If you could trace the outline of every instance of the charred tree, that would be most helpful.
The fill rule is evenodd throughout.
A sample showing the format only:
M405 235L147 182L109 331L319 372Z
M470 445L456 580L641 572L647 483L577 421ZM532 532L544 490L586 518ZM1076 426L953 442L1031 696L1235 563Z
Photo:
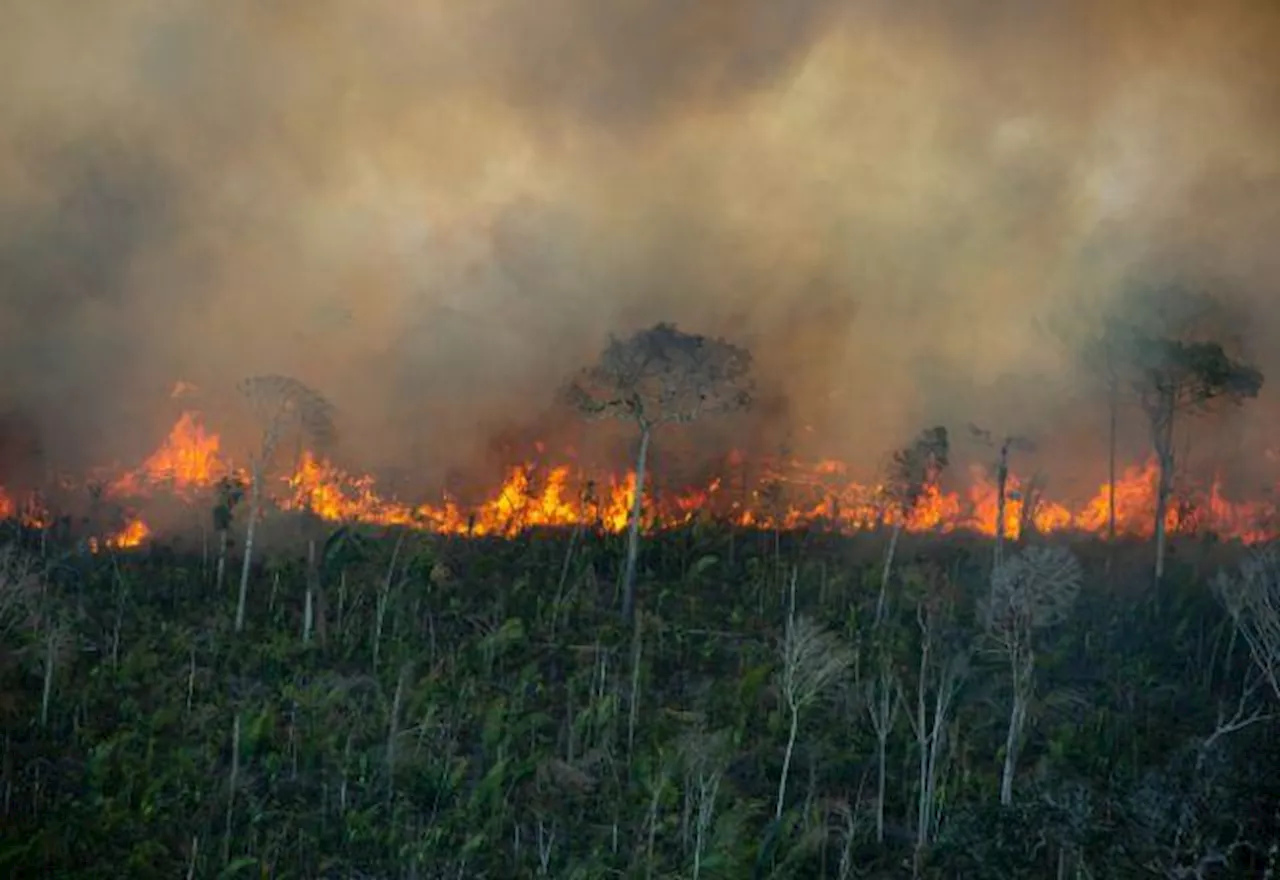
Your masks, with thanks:
M566 395L570 403L588 418L615 418L633 422L639 431L634 494L630 511L626 557L622 586L624 620L630 624L634 614L634 590L646 472L653 431L667 423L690 423L703 416L738 411L750 406L753 387L750 379L751 357L749 352L723 340L681 332L674 324L660 323L625 338L612 337L595 364L583 370L567 386Z
M1009 463L1011 453L1015 451L1030 453L1035 452L1035 445L1030 439L1015 435L1007 435L997 442L990 431L971 425L970 432L985 445L998 447L996 463L996 479L997 499L993 569L999 568L1003 561L1006 536L1006 513L1008 497Z

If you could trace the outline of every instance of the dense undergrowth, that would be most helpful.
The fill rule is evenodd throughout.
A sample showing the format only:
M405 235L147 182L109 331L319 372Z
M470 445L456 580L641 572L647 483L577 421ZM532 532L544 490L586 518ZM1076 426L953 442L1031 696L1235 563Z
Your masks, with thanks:
M1001 778L1012 696L1010 664L977 613L990 584L990 543L960 538L903 540L884 625L873 628L885 541L880 535L750 534L696 526L646 543L636 629L620 624L614 588L623 553L620 538L580 533L530 534L514 541L469 541L414 534L332 533L310 567L305 554L280 551L255 574L246 631L233 632L234 584L215 588L211 561L179 544L130 553L61 552L30 535L9 534L0 602L3 766L0 874L16 877L597 878L901 877L988 878L1260 877L1280 864L1280 723L1275 696L1258 684L1246 647L1207 584L1234 551L1201 543L1181 548L1162 586L1152 588L1146 546L1073 545L1085 577L1064 621L1034 632L1034 682L1009 805L1000 805Z

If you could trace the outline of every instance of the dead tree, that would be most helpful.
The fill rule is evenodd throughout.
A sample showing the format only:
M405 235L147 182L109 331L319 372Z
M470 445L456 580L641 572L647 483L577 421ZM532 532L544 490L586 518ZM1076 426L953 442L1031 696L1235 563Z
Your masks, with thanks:
M1215 591L1231 616L1239 633L1243 636L1255 664L1271 688L1276 698L1280 701L1280 545L1269 544L1241 564L1239 573L1235 578L1221 572L1214 581Z
M901 534L928 488L935 483L949 462L949 437L945 426L935 426L922 431L911 444L894 452L885 489L893 515L892 532L883 567L875 621L878 627L885 612L887 590Z
M1128 355L1133 335L1114 319L1106 324L1101 335L1084 346L1085 363L1101 381L1107 394L1108 408L1108 498L1107 530L1108 543L1114 544L1117 530L1116 517L1117 452L1119 419L1121 406L1125 399L1126 381L1132 366Z
M798 733L801 712L817 702L831 686L843 678L854 663L854 654L835 633L829 631L809 617L793 615L788 618L781 648L781 663L778 685L788 712L789 730L775 806L775 822L780 820L784 810L787 787Z
M1174 426L1180 416L1202 411L1216 401L1240 405L1244 400L1257 397L1263 383L1263 374L1253 366L1230 358L1218 342L1189 342L1160 337L1137 337L1132 352L1137 376L1133 387L1149 422L1153 447L1159 467L1154 528L1156 549L1154 576L1157 585L1163 576L1167 536L1166 519L1175 469Z
M945 765L951 755L947 736L959 692L968 677L972 646L959 625L958 590L946 575L935 567L922 566L906 579L915 600L919 650L913 694L906 675L898 681L899 699L915 737L918 763L918 786L914 876L919 876L920 859L934 838L939 818L939 787L945 777Z
M236 386L249 404L262 431L259 448L251 458L249 520L247 525L235 624L235 632L243 630L256 527L261 514L263 499L263 482L282 439L289 432L295 430L308 441L311 447L320 450L330 445L335 437L332 406L322 395L295 379L278 375L265 375L244 379Z
M624 621L631 623L634 613L634 588L647 461L652 432L663 424L695 422L700 416L743 410L751 404L750 353L725 341L682 332L672 324L660 323L624 339L612 337L595 364L582 371L565 389L569 402L589 418L618 418L635 423L639 432L634 497L630 513L627 552L622 587Z
M1035 451L1034 442L1028 438L1016 435L1005 435L998 443L991 432L971 424L970 431L973 436L985 445L998 448L996 464L996 479L997 501L993 570L1001 565L1003 559L1004 545L1006 537L1005 516L1008 497L1009 462L1012 451L1031 453Z
M1009 665L1012 687L1012 699L1006 739L1001 786L1001 803L1006 806L1012 803L1013 782L1034 688L1035 654L1033 632L1064 621L1080 590L1082 571L1077 558L1065 547L1028 547L1000 565L993 574L990 596L980 611L980 618Z

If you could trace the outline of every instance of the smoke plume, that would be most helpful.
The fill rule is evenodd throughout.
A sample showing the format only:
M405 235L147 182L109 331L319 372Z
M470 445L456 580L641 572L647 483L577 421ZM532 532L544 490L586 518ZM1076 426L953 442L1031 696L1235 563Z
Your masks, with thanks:
M0 35L0 297L0 410L35 425L49 469L137 459L189 401L170 400L175 381L191 382L215 427L242 428L233 383L252 373L288 373L327 393L339 411L346 453L363 467L399 467L424 484L484 460L503 431L546 424L556 384L598 352L607 337L662 320L745 344L755 355L766 406L751 423L720 428L737 445L779 446L869 463L928 423L968 424L1039 437L1044 466L1060 483L1073 468L1099 479L1105 412L1072 345L1137 289L1171 284L1207 289L1229 304L1240 351L1277 373L1280 199L1280 8L1271 2L930 2L775 0L470 0L253 2L10 0ZM1272 392L1222 426L1229 450L1258 454L1277 413ZM1126 416L1129 445L1143 445L1140 416Z

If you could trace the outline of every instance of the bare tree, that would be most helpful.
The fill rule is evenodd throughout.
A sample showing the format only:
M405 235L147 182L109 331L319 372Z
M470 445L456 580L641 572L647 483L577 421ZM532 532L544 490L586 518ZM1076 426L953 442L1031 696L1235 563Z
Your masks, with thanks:
M1078 559L1066 547L1049 547L1029 547L1000 565L993 574L990 596L980 611L980 617L1009 663L1012 683L1012 697L1001 784L1001 803L1006 806L1012 803L1013 781L1034 687L1035 656L1033 632L1064 621L1079 592L1083 574Z
M1107 532L1108 542L1114 544L1116 536L1116 498L1118 430L1120 411L1126 389L1125 380L1131 367L1127 355L1130 335L1115 321L1108 321L1099 337L1086 341L1083 354L1085 363L1101 380L1107 395L1108 411L1108 506Z
M679 744L679 753L684 772L684 823L686 840L692 850L693 861L691 876L695 880L701 876L710 835L714 826L715 814L720 785L728 766L731 751L728 731L707 732L696 729L684 735Z
M622 585L624 620L631 622L634 612L634 587L648 452L653 430L667 423L689 423L705 415L738 411L751 403L750 353L725 341L682 332L672 324L660 323L624 339L612 337L595 364L582 371L565 388L568 401L589 418L616 418L633 422L639 431L634 498L630 514L626 561Z
M1166 519L1175 467L1174 426L1179 416L1203 410L1212 403L1220 401L1238 405L1246 399L1257 397L1263 383L1263 374L1252 365L1230 358L1218 342L1187 342L1171 338L1139 336L1135 340L1133 356L1138 376L1134 385L1140 403L1149 420L1153 447L1158 459L1159 471L1154 528L1156 546L1155 579L1158 584L1163 575L1166 550Z
M293 429L314 448L320 450L330 445L335 437L332 406L321 394L296 379L278 375L264 375L244 379L238 385L238 389L248 402L262 430L258 451L251 457L250 478L250 506L234 630L239 633L243 628L257 521L260 517L263 500L263 481L284 436Z
M877 742L877 810L876 825L877 841L883 842L887 763L887 742L895 723L900 701L894 696L900 686L892 663L891 648L884 624L887 607L888 588L901 536L929 486L935 483L949 462L949 435L945 426L934 426L920 432L911 443L893 453L884 491L889 501L892 515L892 531L882 570L873 629L874 660L877 665L876 673L869 683L868 711Z
M971 424L970 431L973 436L985 445L997 448L996 473L997 503L995 530L995 545L993 561L993 570L1002 564L1006 536L1005 517L1008 496L1009 461L1012 451L1031 453L1035 451L1034 442L1028 438L1017 435L1006 435L998 441L990 431Z
M900 703L897 697L899 686L891 655L891 649L884 637L885 629L881 628L874 647L876 668L875 675L867 683L867 709L876 740L877 770L876 843L883 843L885 831L885 802L887 783L887 744L896 724L899 713Z
M957 617L957 590L945 575L934 568L920 568L910 579L910 586L916 594L916 615L919 632L919 653L913 702L909 700L904 679L899 681L899 697L916 739L919 775L916 826L916 870L918 874L921 857L933 838L938 822L938 787L947 753L947 729L960 689L968 675L972 647L960 633Z
M1280 547L1273 543L1259 550L1241 564L1239 573L1235 578L1220 572L1214 582L1215 591L1233 619L1238 630L1248 645L1253 661L1270 686L1277 699L1280 699Z
M901 534L928 487L936 481L949 462L949 437L945 426L935 426L920 432L911 444L894 452L885 488L893 515L892 532L883 567L875 620L877 627L884 617L888 586Z
M779 684L790 718L789 731L775 807L775 819L781 819L785 801L786 790L798 732L800 712L814 704L830 686L839 680L853 665L854 655L838 636L806 616L796 617L793 613L788 620L782 647L782 664Z

